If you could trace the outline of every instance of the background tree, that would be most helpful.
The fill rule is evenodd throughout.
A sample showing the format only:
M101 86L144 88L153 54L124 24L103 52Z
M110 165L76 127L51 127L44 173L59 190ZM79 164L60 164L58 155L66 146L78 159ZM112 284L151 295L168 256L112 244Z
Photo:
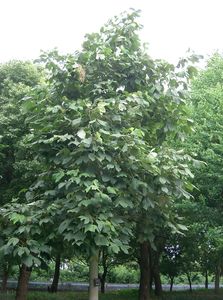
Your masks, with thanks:
M30 62L12 61L8 63L0 65L0 101L1 105L0 120L0 181L1 205L7 205L11 202L12 198L16 198L18 202L24 202L24 195L32 181L32 177L26 176L27 169L31 168L35 165L30 165L25 162L25 158L21 159L21 153L19 153L19 143L23 136L27 131L27 127L25 123L25 118L21 113L22 99L28 94L31 89L41 81L41 70L39 69ZM5 290L7 283L7 279L12 265L16 263L16 260L10 251L6 251L7 256L3 254L4 268L3 277L3 284L2 289ZM2 219L1 220L1 240L3 244L7 243L10 239L9 235L10 227L9 223ZM14 212L14 222L15 223L16 216Z
M185 145L190 153L196 153L198 159L206 163L202 167L193 171L195 175L194 182L198 189L193 193L197 203L201 202L201 206L206 206L211 213L210 215L206 214L206 220L203 218L205 234L206 235L207 247L201 246L204 252L208 251L208 257L212 257L210 251L214 242L210 240L210 232L218 232L222 226L222 140L222 86L223 60L220 54L215 54L209 60L206 67L193 82L191 96L191 117L195 120L194 133L189 139L189 143ZM220 256L219 261L215 259L211 263L216 271L216 287L218 286L220 265ZM219 237L219 244L215 239L214 243L219 250L221 240L221 234L218 235L214 234L213 239ZM203 260L202 264L210 265L208 261Z
M173 241L169 244L171 245L166 245L165 251L163 256L161 266L161 273L169 277L170 281L170 291L172 291L173 290L174 278L179 275L181 271L179 257L180 256L179 245L173 243Z

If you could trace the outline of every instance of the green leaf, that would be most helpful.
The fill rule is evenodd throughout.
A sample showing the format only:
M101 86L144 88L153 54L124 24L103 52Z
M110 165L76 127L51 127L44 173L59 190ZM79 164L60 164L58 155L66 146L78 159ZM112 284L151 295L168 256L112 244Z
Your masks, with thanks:
M106 237L102 235L97 235L94 240L95 240L96 245L99 246L108 246L109 243Z
M168 188L164 186L162 186L161 189L164 193L168 194L169 192Z
M33 257L33 264L37 266L40 266L41 264L41 260L39 258L35 257Z
M81 122L81 118L77 118L77 119L72 120L72 125L75 126L80 124Z
M21 257L25 254L28 255L30 254L30 250L26 247L20 247L18 250L17 254Z
M179 229L180 230L184 231L188 231L188 227L182 224L177 224L177 226Z
M167 179L163 177L159 177L159 180L161 184L166 184L167 180Z
M90 137L86 139L83 139L83 143L84 143L86 147L90 147L90 146L92 142L92 137Z
M120 249L117 245L113 244L110 246L110 250L114 253L116 254L119 253Z
M58 172L54 174L53 173L53 178L56 183L58 183L65 175L64 171L59 171L61 172Z
M77 133L77 136L81 139L85 139L86 135L86 131L85 133L84 129L80 129Z
M16 245L19 243L19 239L17 238L11 238L10 240L9 238L8 244L15 246Z
M87 224L85 227L84 231L85 233L88 232L95 232L97 230L97 226L93 224Z
M32 267L33 265L33 256L30 256L26 257L24 260L23 258L23 263L28 267Z
M96 120L98 121L98 123L104 127L107 127L108 125L108 123L102 120L98 120L100 119Z
M70 105L69 103L69 108L76 111L77 109L77 104L75 103L71 103Z
M10 216L10 219L14 224L19 223L23 223L26 219L26 217L24 215L16 213L12 213Z
M116 203L116 207L119 206L124 207L122 208L127 208L130 207L128 208L132 207L132 203L131 202L126 200L127 199L121 199Z
M71 220L67 219L69 220L64 220L60 225L58 229L59 233L63 233L69 226L71 222Z
M67 183L66 181L64 182L59 183L58 188L59 189L61 189L65 187Z
M30 100L31 101L26 101L22 104L22 108L23 112L27 113L31 110L35 108L36 104L34 101Z
M107 190L110 194L116 194L116 192L115 188L111 187L108 187Z

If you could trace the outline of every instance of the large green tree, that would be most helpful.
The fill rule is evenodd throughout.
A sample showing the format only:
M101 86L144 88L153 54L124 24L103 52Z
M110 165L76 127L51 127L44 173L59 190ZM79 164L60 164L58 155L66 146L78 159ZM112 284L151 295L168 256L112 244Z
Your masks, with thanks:
M188 127L186 95L187 81L195 69L188 67L187 59L181 60L176 68L164 61L152 60L148 55L146 49L142 47L137 33L141 26L137 23L138 11L131 11L111 20L97 33L86 36L82 51L73 55L59 55L56 50L42 55L39 61L45 68L49 79L30 91L24 100L21 112L29 129L21 144L21 149L30 160L30 164L34 163L40 167L35 169L36 180L26 194L27 205L36 205L38 215L44 220L39 223L41 232L41 223L53 232L57 231L71 247L79 247L89 256L90 274L89 300L98 300L98 254L101 247L106 248L111 252L127 251L129 238L136 232L141 254L140 261L141 270L140 293L140 300L149 300L148 271L149 258L148 242L153 243L154 236L161 226L167 225L177 230L181 229L176 223L176 217L171 208L175 198L188 197L186 179L191 176L187 163L190 158L181 151L176 151L169 146L168 138L179 138ZM5 215L11 221L10 211L6 210Z

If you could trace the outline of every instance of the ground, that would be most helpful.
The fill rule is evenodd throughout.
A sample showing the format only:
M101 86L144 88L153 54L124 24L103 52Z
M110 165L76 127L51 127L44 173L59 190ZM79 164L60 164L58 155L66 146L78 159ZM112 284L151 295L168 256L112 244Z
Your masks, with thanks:
M182 292L164 293L162 297L159 298L153 297L152 300L223 300L223 291L222 289L218 295L214 294L213 290L207 291L201 290L199 291L195 291L191 293L189 292ZM79 293L75 292L66 292L64 293L60 292L56 294L50 294L46 292L29 292L28 300L87 300L87 293L83 292ZM137 290L129 290L127 291L121 291L111 292L104 295L100 295L100 300L137 300ZM11 292L4 296L0 296L0 300L14 300L14 293Z

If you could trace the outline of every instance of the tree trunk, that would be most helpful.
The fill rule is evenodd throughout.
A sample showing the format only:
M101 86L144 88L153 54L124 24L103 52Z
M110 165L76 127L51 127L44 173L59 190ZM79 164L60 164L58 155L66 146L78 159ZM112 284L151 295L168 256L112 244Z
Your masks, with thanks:
M149 246L149 269L150 269L149 273L150 279L149 289L149 293L151 296L153 289L154 280L153 271L153 259L152 255L153 257L152 252L153 252L150 245Z
M108 258L106 254L104 248L102 251L102 261L103 273L99 276L101 285L101 293L103 293L104 295L105 291L105 284L108 271L107 258Z
M206 269L205 274L205 289L208 289L208 272Z
M53 280L52 284L50 288L50 292L55 293L56 293L58 289L58 285L60 274L60 268L61 260L60 253L56 258L55 263L55 267Z
M103 273L100 277L101 287L101 293L103 293L104 295L105 291L105 285L106 275L105 277Z
M221 269L218 265L215 272L215 293L218 293L219 292L220 284L220 277Z
M1 289L4 294L7 290L7 284L9 273L9 267L8 263L5 263L3 266L3 270L2 285L2 289Z
M140 277L139 296L139 300L149 300L150 298L150 293L149 295L150 289L150 269L149 250L149 246L148 242L144 242L140 244L140 257L139 261L140 267Z
M172 292L173 288L174 278L172 276L170 279L170 292Z
M150 267L150 280L149 293L151 294L152 293L154 280L152 270Z
M187 273L188 282L189 284L190 292L192 292L192 286L191 277L189 273Z
M93 254L90 258L89 263L90 263L89 268L89 300L98 300L99 298L98 294L99 294L98 290L98 286L94 283L96 283L95 280L98 281L98 263L99 253L97 250L97 252Z
M162 285L161 280L159 267L160 253L158 251L154 251L153 256L152 266L152 271L155 287L155 295L157 296L161 296L162 292Z
M24 263L20 268L20 270L18 282L16 293L16 297L15 300L27 300L28 286L28 284L31 272L31 268L28 268Z
M159 269L154 269L153 272L155 287L155 294L156 296L160 296L162 293L162 286L160 274Z

